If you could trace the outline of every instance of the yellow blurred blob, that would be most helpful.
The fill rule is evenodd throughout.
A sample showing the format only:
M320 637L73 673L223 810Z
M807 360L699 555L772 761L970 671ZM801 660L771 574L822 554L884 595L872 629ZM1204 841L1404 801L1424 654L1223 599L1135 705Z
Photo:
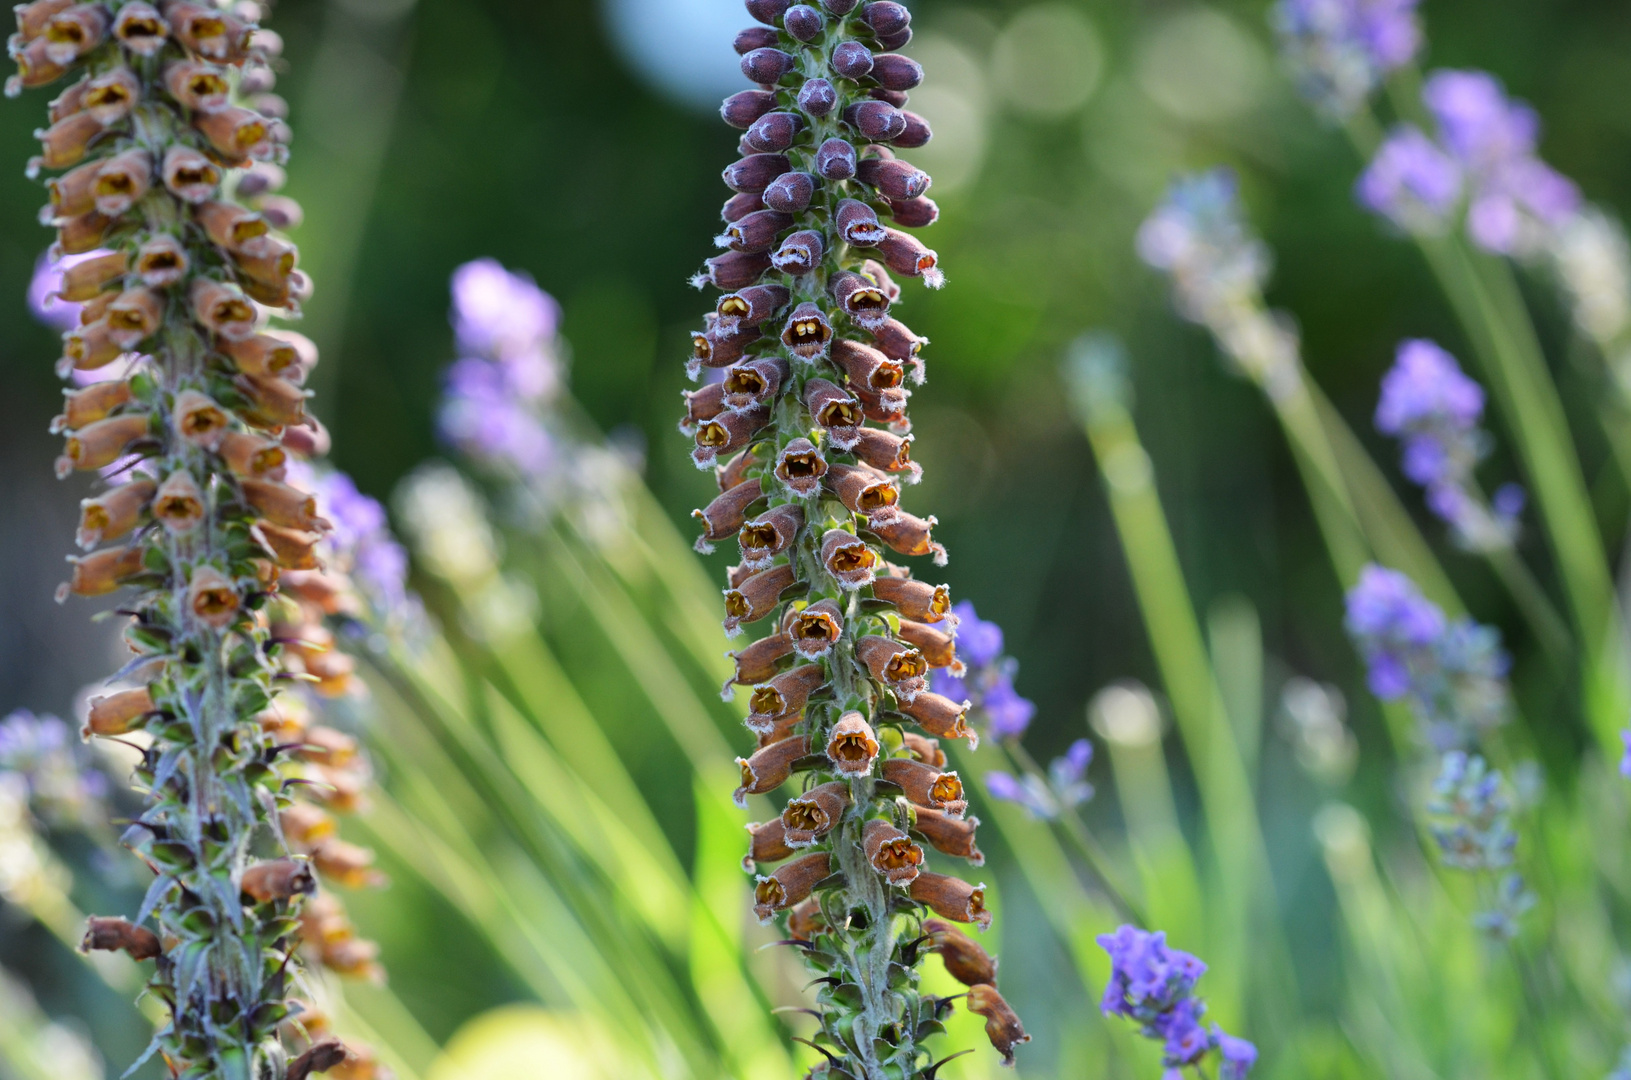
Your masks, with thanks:
M469 1021L454 1034L423 1080L598 1080L608 1080L631 1075L593 1022L574 1014L553 1011L530 1005L513 1005L496 1008Z

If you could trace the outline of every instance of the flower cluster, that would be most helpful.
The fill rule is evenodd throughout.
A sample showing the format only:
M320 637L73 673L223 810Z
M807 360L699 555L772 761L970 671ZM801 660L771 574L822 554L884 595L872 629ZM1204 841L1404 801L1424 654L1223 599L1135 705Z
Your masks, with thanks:
M1205 1003L1193 993L1207 966L1196 957L1168 946L1164 932L1150 932L1125 924L1111 934L1098 935L1097 942L1109 954L1113 968L1100 1006L1103 1014L1124 1016L1140 1025L1141 1035L1162 1042L1166 1069L1163 1080L1179 1080L1182 1068L1198 1067L1204 1057L1216 1050L1219 1056L1218 1080L1245 1080L1258 1056L1254 1044L1224 1033L1215 1023L1208 1028L1204 1023Z
M1328 115L1342 119L1357 111L1390 72L1412 61L1421 47L1421 28L1415 11L1419 0L1279 0L1271 16L1282 41L1284 53L1302 92Z
M727 98L721 115L741 131L741 158L725 169L722 249L693 281L722 293L694 339L688 374L723 373L687 395L681 429L694 437L693 462L715 472L721 495L695 515L704 528L699 547L734 539L742 552L723 596L727 634L767 621L771 632L734 653L733 683L751 688L748 725L760 747L740 762L739 805L796 779L799 788L778 818L753 826L749 865L781 863L756 879L755 911L765 922L782 916L822 978L817 1044L828 1059L817 1074L871 1079L932 1075L935 1067L922 1043L952 1004L918 990L925 908L950 921L989 925L984 886L928 871L924 846L978 863L981 858L959 780L936 740L969 737L968 704L929 689L932 668L963 674L947 591L887 562L883 551L946 561L929 519L902 510L900 479L916 480L907 415L908 381L922 381L921 338L893 316L901 295L892 274L942 285L937 255L902 229L931 225L938 215L925 174L893 153L928 141L929 126L904 106L923 71L896 50L910 38L910 12L895 0L824 0L822 7L782 0L746 0L754 25L735 39L744 75L757 86ZM1026 1037L1018 1019L988 981L972 985L967 1006L987 1018L987 1034L1006 1059Z
M1510 803L1503 790L1504 780L1499 771L1489 768L1481 757L1454 750L1443 755L1428 807L1431 832L1446 865L1481 876L1480 880L1491 883L1486 890L1486 909L1475 915L1474 924L1496 940L1508 940L1516 934L1518 918L1536 902L1534 897L1525 887L1521 876L1510 870L1518 837L1509 824Z
M934 668L929 677L933 692L954 700L966 700L971 704L970 716L984 725L995 738L1019 738L1026 731L1035 715L1035 703L1018 695L1014 685L1018 662L1004 654L1004 633L996 623L979 619L971 601L961 601L951 609L951 620L956 640L958 658L965 670L959 675L949 667Z
M0 720L0 776L16 777L31 812L49 827L106 828L110 790L107 774L100 769L66 722L52 715L37 716L26 710L17 710Z
M1368 681L1371 691L1385 701L1406 700L1423 727L1429 743L1440 750L1468 744L1507 718L1510 704L1506 679L1509 663L1496 630L1464 618L1452 622L1401 573L1370 564L1347 595L1346 626L1368 666Z
M317 888L310 860L294 857L279 818L301 806L283 785L285 758L312 759L324 749L274 735L278 687L289 678L337 687L350 672L305 609L322 601L290 575L320 568L319 546L329 528L311 493L285 482L289 459L322 453L322 430L308 420L303 380L318 358L310 342L267 321L296 313L312 287L282 231L300 221L300 207L278 194L289 135L273 69L281 41L255 25L259 3L35 0L19 7L10 52L19 67L6 93L74 79L53 102L28 174L51 173L42 218L58 230L52 257L89 256L60 268L55 298L75 306L58 370L74 384L52 429L67 436L57 471L101 474L103 489L83 502L77 540L83 549L59 595L100 596L127 587L125 641L134 656L90 705L85 734L110 738L141 729L149 738L134 777L148 804L122 838L155 875L135 919L93 918L85 945L155 961L147 990L170 1014L152 1044L179 1078L301 1076L345 1058L337 1041L320 1044L291 1061L277 1033L302 970L291 958L301 901Z
M1497 489L1491 505L1479 492L1473 474L1478 462L1489 453L1491 439L1479 426L1484 406L1484 393L1477 383L1465 376L1451 355L1431 341L1416 339L1400 343L1394 367L1384 376L1374 422L1379 431L1403 440L1402 469L1408 478L1426 489L1428 509L1450 525L1457 543L1471 550L1485 551L1510 545L1516 537L1518 515L1524 506L1524 491L1513 483Z
M1529 256L1548 248L1554 235L1580 210L1576 186L1537 157L1539 120L1532 108L1508 98L1496 77L1484 72L1443 70L1432 73L1422 86L1422 102L1435 121L1436 139L1413 125L1400 125L1389 135L1358 182L1357 193L1361 203L1410 232L1429 234L1445 230L1464 203L1466 232L1477 245L1492 253Z
M1145 263L1170 275L1180 315L1210 330L1233 365L1277 399L1290 392L1299 382L1298 342L1291 328L1264 308L1261 291L1272 265L1267 247L1251 233L1242 215L1236 179L1231 171L1221 168L1175 180L1161 203L1144 222L1137 233L1137 251Z

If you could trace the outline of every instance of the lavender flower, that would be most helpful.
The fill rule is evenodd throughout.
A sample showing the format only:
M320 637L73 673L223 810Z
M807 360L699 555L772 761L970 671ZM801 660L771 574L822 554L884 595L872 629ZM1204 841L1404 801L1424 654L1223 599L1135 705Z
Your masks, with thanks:
M1205 1056L1215 1050L1220 1056L1220 1076L1243 1080L1257 1059L1253 1044L1226 1034L1214 1024L1209 1030L1202 1022L1207 1007L1193 992L1207 966L1194 956L1167 946L1164 932L1150 932L1125 924L1111 934L1098 935L1097 942L1109 954L1113 968L1100 1006L1103 1014L1124 1016L1138 1024L1142 1036L1162 1042L1167 1080L1177 1080L1183 1068L1198 1066Z
M1017 779L1007 772L993 771L986 774L985 783L989 794L994 798L1023 805L1038 820L1054 820L1065 810L1080 805L1093 797L1095 787L1084 778L1093 757L1093 747L1087 739L1078 739L1068 748L1067 752L1050 762L1046 778L1031 773Z
M85 748L65 722L52 715L37 716L28 710L16 710L0 720L0 774L15 777L25 791L28 806L48 827L105 827L108 816L107 797L110 789L106 775L98 770Z
M922 146L932 135L924 120L903 106L924 72L896 51L910 39L910 12L894 0L810 5L748 0L748 12L761 24L737 37L748 87L723 102L721 117L742 132L741 155L721 176L735 194L723 205L719 249L691 282L719 293L693 336L687 374L722 369L724 377L686 394L680 429L692 438L692 462L715 475L720 495L695 514L703 526L698 548L734 540L743 555L723 590L726 634L765 622L769 631L734 654L732 685L751 687L749 726L758 748L741 759L740 806L807 772L780 818L753 827L752 862L778 865L755 880L755 913L764 922L786 918L786 934L816 943L805 958L825 981L850 989L821 995L819 1020L829 1076L910 1077L931 1070L931 1052L922 1043L949 1005L919 990L917 944L926 913L987 927L984 886L924 870L924 846L980 864L974 826L937 740L968 737L968 700L929 689L930 670L961 676L969 645L955 636L948 591L886 561L885 551L944 565L947 553L932 537L935 521L904 510L899 475L914 481L921 471L910 460L908 381L922 382L921 338L892 316L901 277L943 286L939 257L908 231L935 221L929 176L891 150ZM973 982L966 1001L1005 1060L1028 1036L994 985ZM1023 728L1027 710L999 692L993 702L1008 730Z
M1416 235L1438 235L1445 231L1460 200L1463 184L1463 174L1460 165L1414 125L1400 125L1389 134L1357 181L1356 196L1362 205L1387 218L1404 231Z
M66 436L57 472L102 474L107 487L83 503L78 539L84 549L58 596L100 596L131 588L119 606L133 658L115 678L126 686L91 699L84 733L107 738L142 731L149 738L134 777L148 804L122 839L156 874L134 919L92 918L85 945L156 962L145 991L170 1013L150 1046L177 1074L281 1079L339 1059L332 1040L289 1062L278 1031L302 965L291 961L295 919L316 885L311 863L292 859L276 822L293 806L283 784L287 755L269 731L280 685L293 674L340 683L350 670L328 640L271 637L286 608L308 601L321 612L330 595L295 598L327 525L310 495L283 482L288 456L318 453L322 434L306 414L305 378L318 356L310 341L267 323L297 313L312 289L293 246L276 231L300 217L297 205L277 194L290 134L273 88L279 39L252 24L260 5L146 4L95 5L39 0L19 7L8 96L71 76L27 174L53 173L43 220L55 227L54 278L40 288L82 308L63 335L59 374L77 384L52 428Z
M1619 766L1619 771L1624 778L1631 779L1631 730L1626 730L1621 733L1624 750Z
M1464 619L1448 622L1440 609L1422 596L1408 576L1371 564L1363 570L1358 584L1348 593L1346 626L1367 663L1369 688L1381 699L1408 701L1431 745L1444 749L1463 744L1506 719L1510 705L1506 680L1509 660L1500 646L1498 631Z
M1426 488L1428 509L1450 524L1457 543L1470 550L1486 551L1511 545L1517 533L1517 516L1524 504L1522 488L1510 483L1497 490L1492 506L1479 491L1472 473L1479 461L1489 453L1491 438L1478 426L1484 406L1484 393L1477 383L1464 375L1451 355L1430 341L1415 339L1400 344L1394 367L1384 376L1375 421L1378 431L1403 439L1403 470L1408 478Z
M317 512L330 526L315 546L327 587L356 599L360 603L347 605L346 614L361 616L378 627L401 631L422 622L424 615L419 599L407 589L408 555L392 533L383 504L359 491L351 477L342 471L297 460L288 464L286 482L315 496ZM305 585L307 578L295 571L295 586Z
M985 720L991 734L997 738L1019 738L1028 728L1037 710L1034 703L1018 695L1013 683L1017 670L1017 661L1003 655L1003 632L997 624L979 619L971 601L961 601L952 608L957 656L963 663L962 675L953 667L934 668L930 675L930 684L935 693L950 699L970 701L974 715Z
M1489 768L1481 757L1453 750L1443 756L1428 810L1432 817L1429 828L1447 866L1480 876L1487 907L1475 915L1473 924L1496 940L1509 940L1516 932L1518 918L1536 902L1517 873L1509 872L1518 838L1510 825L1510 803L1504 792L1505 781L1499 771Z
M1418 0L1280 0L1270 16L1281 37L1284 54L1304 95L1328 115L1343 119L1357 110L1390 72L1410 62L1421 48L1421 31L1416 11Z

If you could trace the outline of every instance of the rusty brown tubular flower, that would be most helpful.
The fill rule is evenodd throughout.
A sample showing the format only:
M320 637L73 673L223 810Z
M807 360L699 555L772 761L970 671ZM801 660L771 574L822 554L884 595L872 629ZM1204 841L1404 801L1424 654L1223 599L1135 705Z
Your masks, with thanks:
M910 13L897 2L746 0L755 25L735 40L750 87L726 99L720 112L742 132L741 157L724 170L722 251L692 281L718 293L694 338L688 374L715 376L686 398L680 430L693 438L696 465L714 470L721 494L697 513L701 551L735 536L742 555L724 590L724 628L733 636L764 626L761 637L735 651L732 684L746 688L757 749L740 759L739 806L792 782L798 786L779 818L752 825L746 863L758 869L755 910L763 920L782 919L821 976L819 1048L827 1058L811 1075L869 1080L933 1076L938 1065L922 1040L937 1030L952 1001L920 993L916 965L927 948L955 948L953 938L927 930L926 913L986 928L985 887L928 870L930 858L982 859L960 779L948 767L936 739L969 737L967 704L927 692L930 668L959 670L948 591L888 562L888 553L944 563L946 552L932 537L934 519L906 512L901 491L921 475L910 457L909 384L922 382L924 340L899 321L900 276L942 286L938 256L907 231L937 219L926 174L893 153L928 140L928 124L904 107L923 74L917 63L894 52L910 38ZM1019 1038L1005 1017L987 1031L1006 1058ZM963 972L985 954L971 944L957 955Z
M273 84L280 39L254 24L265 3L204 0L37 0L17 6L18 30L8 44L19 70L6 84L7 95L60 82L28 174L50 173L43 219L58 230L53 255L88 255L65 271L59 295L78 304L80 325L65 333L58 373L76 383L52 429L66 436L59 474L99 469L105 489L84 502L76 540L84 548L60 597L129 590L121 605L131 660L110 680L125 684L92 700L85 734L109 738L140 730L150 739L134 778L149 803L122 838L154 876L132 919L92 918L84 945L154 961L146 990L168 1013L148 1052L161 1054L172 1076L189 1080L288 1080L349 1058L331 1047L294 1058L280 1038L280 1026L293 1015L303 908L322 878L360 885L371 877L368 854L336 839L321 809L290 792L288 769L327 770L309 789L335 808L355 802L361 786L355 749L335 733L291 723L279 690L296 682L342 690L350 667L302 613L300 590L280 592L282 574L320 574L316 544L328 528L308 493L285 483L290 453L308 454L325 441L306 413L305 379L317 353L300 335L266 328L269 318L295 315L312 288L282 230L298 221L299 207L277 194L289 133ZM374 974L370 947L336 931L332 909L315 954L332 966Z

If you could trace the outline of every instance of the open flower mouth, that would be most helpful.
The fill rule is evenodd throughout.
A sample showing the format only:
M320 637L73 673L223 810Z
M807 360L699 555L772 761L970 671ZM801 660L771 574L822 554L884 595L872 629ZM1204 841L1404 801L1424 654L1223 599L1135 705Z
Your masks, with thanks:
M827 812L816 803L794 800L788 804L783 814L784 824L788 831L816 835L826 832L831 827L832 822Z
M722 317L733 317L740 318L748 316L751 312L751 305L739 297L735 296L727 296L720 301L717 307L717 313Z
M699 429L695 437L698 445L715 449L722 448L730 443L730 433L723 425L717 422L710 421Z
M829 560L829 566L835 573L848 574L869 570L876 566L877 555L863 544L858 543L854 546L837 550Z

